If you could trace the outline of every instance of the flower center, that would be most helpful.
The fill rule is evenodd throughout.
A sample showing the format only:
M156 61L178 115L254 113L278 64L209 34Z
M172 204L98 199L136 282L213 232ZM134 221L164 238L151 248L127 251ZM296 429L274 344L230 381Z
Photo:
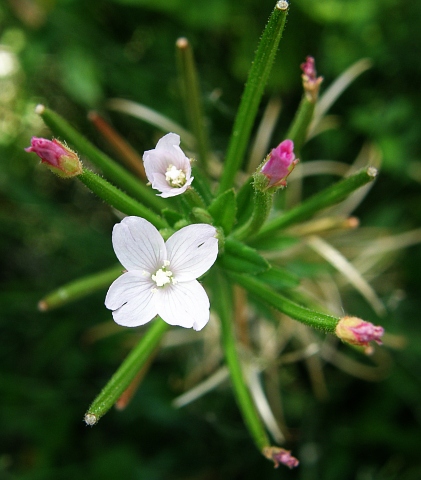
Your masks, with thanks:
M171 187L177 187L177 188L181 187L185 184L186 180L186 176L183 170L177 169L174 165L170 164L167 169L165 174L166 180Z
M152 280L156 283L157 287L163 287L168 284L172 283L176 283L175 278L174 280L173 274L170 270L166 270L169 265L169 261L165 261L163 266L159 269L155 272L157 273L151 275Z

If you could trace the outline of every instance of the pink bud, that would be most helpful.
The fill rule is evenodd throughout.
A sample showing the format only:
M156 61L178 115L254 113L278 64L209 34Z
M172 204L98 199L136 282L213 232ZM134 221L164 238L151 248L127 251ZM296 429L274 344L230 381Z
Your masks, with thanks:
M277 447L266 447L262 450L265 457L273 461L275 468L278 468L281 463L291 469L297 467L299 463L298 459L292 456L290 451Z
M317 74L315 66L315 61L313 57L307 56L305 62L301 64L301 68L303 72L302 76L303 84L304 89L308 99L313 102L316 102L320 86L323 80L323 77L317 77Z
M307 56L305 62L300 65L304 75L310 80L314 81L317 79L317 75L315 67L315 60L312 56Z
M41 158L41 162L47 164L48 168L61 177L66 178L78 175L82 173L82 165L77 154L56 139L51 140L53 141L42 138L32 137L31 142L31 146L25 149L24 151L36 153Z
M371 323L355 317L345 316L337 324L335 332L338 337L351 344L355 345L368 347L370 341L374 341L378 344L382 344L381 339L384 333L384 328L380 326L376 326Z
M282 187L286 186L286 178L291 172L297 162L295 161L294 146L293 141L287 139L282 142L274 149L269 154L266 162L261 169L261 173L265 175L269 181L267 188L283 186Z

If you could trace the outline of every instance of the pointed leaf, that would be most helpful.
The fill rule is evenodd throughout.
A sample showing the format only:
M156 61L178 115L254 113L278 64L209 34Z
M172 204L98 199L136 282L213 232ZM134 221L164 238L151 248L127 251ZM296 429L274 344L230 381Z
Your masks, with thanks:
M217 198L213 200L208 210L212 216L216 225L222 227L225 233L225 234L229 234L234 224L236 215L236 202L234 190L230 189L217 197Z
M257 278L268 285L269 285L278 290L295 287L299 285L300 281L299 277L295 274L283 268L275 266L273 266L266 271L262 273L258 274Z
M270 268L270 264L255 250L238 241L227 238L225 244L225 252L219 259L219 264L226 269L239 273L245 273L254 275L265 271Z

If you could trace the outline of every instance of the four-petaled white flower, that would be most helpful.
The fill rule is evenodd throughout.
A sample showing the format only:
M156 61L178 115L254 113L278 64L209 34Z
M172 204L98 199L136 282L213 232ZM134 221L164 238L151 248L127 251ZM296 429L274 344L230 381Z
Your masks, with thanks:
M207 224L193 224L183 228L175 233L165 242L156 228L145 219L133 216L124 218L120 223L114 226L112 237L114 250L118 259L127 271L112 283L108 291L105 301L106 308L113 310L113 317L116 323L130 328L145 324L158 315L168 324L201 330L209 321L209 299L204 289L196 279L207 271L215 262L218 252L218 242L215 228Z
M191 166L190 161L185 155L179 146L180 144L180 136L174 133L169 133L158 141L155 149L145 151L143 157L144 165L147 177L153 188L161 192L160 196L165 198L174 196L184 193L195 177L191 177Z

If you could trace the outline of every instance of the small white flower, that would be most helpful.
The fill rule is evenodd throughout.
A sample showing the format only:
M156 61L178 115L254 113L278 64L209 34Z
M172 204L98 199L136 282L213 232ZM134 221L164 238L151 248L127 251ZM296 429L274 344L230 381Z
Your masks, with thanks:
M156 148L145 152L143 156L144 165L147 177L153 188L161 192L159 195L165 198L175 196L183 193L191 184L194 178L191 175L191 166L190 161L185 155L179 146L180 144L180 138L177 134L169 133L158 141Z
M204 289L196 279L207 271L215 262L218 252L218 244L215 227L207 224L194 224L183 228L175 233L165 242L156 228L145 219L133 216L124 218L120 223L114 226L112 237L114 250L118 259L127 271L112 283L108 291L105 301L106 308L113 310L114 321L118 324L129 327L144 325L158 315L168 324L201 330L209 321L209 299Z

